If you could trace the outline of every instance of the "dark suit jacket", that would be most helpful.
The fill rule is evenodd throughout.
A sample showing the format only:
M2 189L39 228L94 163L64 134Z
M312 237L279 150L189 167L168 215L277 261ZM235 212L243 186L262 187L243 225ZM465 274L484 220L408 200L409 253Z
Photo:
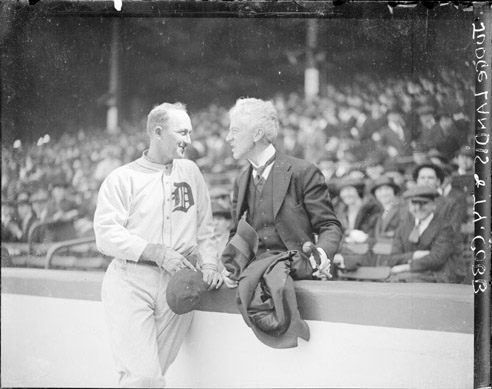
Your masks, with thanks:
M385 239L392 239L394 236L397 229L404 219L410 217L407 207L406 202L401 200L397 203L393 204L387 214L383 219L382 212L378 215L374 231L374 240Z
M467 197L466 193L461 190L451 186L450 192L445 196L452 204L450 207L455 210L456 214L456 223L466 223L468 215L472 216L473 210L472 212L473 206L471 208L469 213L468 211L469 205L468 207Z
M354 225L354 229L363 231L370 236L374 236L374 228L375 228L378 216L382 210L381 205L371 195L367 195L367 197L364 197L363 203L356 217ZM348 228L347 208L342 206L339 216L342 222L342 225L346 228Z
M402 222L401 226L397 230L393 242L392 251L387 264L393 266L410 262L411 273L421 273L423 280L435 282L448 283L458 283L462 282L464 271L463 266L457 246L459 242L454 231L449 223L435 215L431 222L421 235L418 243L413 243L409 241L409 236L415 224L413 217L410 217ZM417 260L411 260L413 253L418 250L430 250L429 254Z
M317 246L322 248L331 260L337 251L342 236L341 225L334 212L325 179L320 170L312 163L285 155L277 152L275 162L270 174L273 174L273 185L274 195L273 202L275 226L280 237L287 250L296 250L300 253L294 259L292 266L294 279L311 279L312 268L302 253L302 245L307 241L315 242L315 234L318 235ZM248 186L252 173L252 168L249 164L239 175L234 182L232 206L232 214L234 225L231 231L230 238L235 234L238 221L247 209L247 194Z

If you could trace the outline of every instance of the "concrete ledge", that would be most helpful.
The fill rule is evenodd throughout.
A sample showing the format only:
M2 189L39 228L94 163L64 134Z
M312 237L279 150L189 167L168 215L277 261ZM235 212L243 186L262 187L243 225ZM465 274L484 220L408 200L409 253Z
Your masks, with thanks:
M453 332L473 334L473 294L471 286L443 284L394 284L348 281L319 282L315 281L297 281L295 285L301 316L307 320L409 329ZM2 293L41 296L70 299L100 301L101 283L105 272L33 269L24 268L2 268ZM224 287L217 291L208 292L205 296L200 310L204 311L239 314L235 301L236 291Z

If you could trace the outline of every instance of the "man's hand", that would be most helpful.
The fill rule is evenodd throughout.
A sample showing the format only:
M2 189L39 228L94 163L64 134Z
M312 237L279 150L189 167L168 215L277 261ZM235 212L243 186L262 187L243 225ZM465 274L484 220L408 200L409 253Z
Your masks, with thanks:
M333 277L330 273L331 266L331 262L322 248L316 248L312 242L305 242L303 246L303 251L307 254L311 254L308 258L312 268L317 270L313 274L314 277L324 280L330 279ZM313 250L317 250L319 257L320 262L319 266L314 256L317 253L313 253Z
M208 268L205 264L202 269L204 282L208 285L208 290L214 289L219 289L223 282L223 279L221 274L214 268Z
M228 276L232 273L228 272L225 268L222 271L222 277L225 284L228 288L236 288L238 285L238 281L231 280Z
M412 256L412 260L417 260L426 256L429 255L430 251L428 250L418 250L414 252Z
M391 274L396 274L410 271L410 265L408 264L403 264L401 265L397 265L392 267L391 270Z
M169 248L165 248L165 252L164 259L161 266L168 272L172 274L186 267L196 271L195 266L187 260L184 256L177 252Z
M144 250L140 258L140 259L148 261L153 261L159 266L165 269L168 273L173 274L182 268L187 267L195 271L196 269L184 256L177 252L161 244L157 244L149 243Z
M322 248L317 248L318 251L320 255L321 261L322 262L318 265L318 269L313 275L323 280L331 279L333 277L330 272L331 268L331 262ZM312 254L310 258L314 258Z

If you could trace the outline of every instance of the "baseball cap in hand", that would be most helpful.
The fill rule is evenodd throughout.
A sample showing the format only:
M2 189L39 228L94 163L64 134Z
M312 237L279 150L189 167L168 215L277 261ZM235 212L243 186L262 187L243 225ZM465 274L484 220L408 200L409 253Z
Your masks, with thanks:
M207 286L203 279L203 273L199 270L195 271L189 268L183 268L175 273L170 280L166 290L167 303L172 311L177 314L184 314L190 312L199 306L203 293L207 290Z

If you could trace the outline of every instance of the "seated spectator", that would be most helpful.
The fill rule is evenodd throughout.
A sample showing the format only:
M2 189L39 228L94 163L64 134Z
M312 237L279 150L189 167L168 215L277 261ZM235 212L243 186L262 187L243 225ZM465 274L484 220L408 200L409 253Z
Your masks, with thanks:
M231 205L231 192L225 188L223 187L218 186L214 186L214 187L210 189L210 196L212 203L216 203L223 207L225 209L229 209L230 211Z
M468 213L467 210L468 206L467 201L467 194L462 190L452 184L453 176L453 169L449 165L445 165L443 169L445 173L445 177L443 182L440 188L440 192L444 198L448 199L452 203L451 207L459 208L456 210L457 216L457 222L462 224L467 222L467 220L471 220L472 212ZM472 211L473 205L471 202L471 207L470 211Z
M51 187L51 200L49 204L50 218L51 220L60 221L69 221L75 219L79 213L77 203L70 198L68 189L70 185L69 186L68 182L60 178L57 178L52 182Z
M436 208L436 214L451 225L456 233L460 233L463 217L463 213L466 212L466 205L461 204L457 200L442 196L443 192L441 186L443 183L446 176L444 169L437 165L432 163L424 163L415 167L412 174L414 180L417 185L424 185L429 186L438 192L439 194L435 200Z
M375 182L371 189L371 192L382 206L382 211L377 217L374 232L374 236L375 240L382 239L391 239L393 238L398 227L407 214L406 204L397 196L400 190L400 188L391 178L383 176Z
M457 164L457 169L452 172L451 182L452 186L461 190L469 196L473 195L474 189L474 157L475 157L473 148L465 145L458 151L455 159ZM473 210L473 203L471 207Z
M38 188L31 196L30 201L37 219L42 222L46 221L49 215L49 193L47 189L42 188Z
M386 257L386 264L392 267L390 281L397 282L423 282L456 283L462 282L465 273L461 266L460 255L457 249L457 240L453 229L448 222L437 214L437 208L436 199L440 196L435 188L421 185L417 185L403 193L403 197L408 200L411 217L405 219L396 232L393 242L391 254Z
M94 178L98 183L102 183L102 182L107 176L112 171L122 165L121 157L119 157L120 153L117 147L111 146L107 146L102 152L102 158L98 164L94 173Z
M287 125L283 129L282 133L278 137L276 141L276 146L279 151L291 156L302 159L304 158L304 149L298 138L299 134L295 127Z
M1 210L1 242L19 242L22 237L22 230L18 218L16 207L14 202L10 201L2 195Z
M412 151L410 144L412 140L410 131L405 122L403 114L398 108L393 107L387 111L387 123L378 131L380 136L378 143L387 153L389 157L394 158L398 156L411 155Z
M232 217L230 207L226 208L221 204L217 202L212 202L212 210L214 226L214 231L217 242L218 254L220 258L228 241L229 237L230 230L232 226ZM221 260L218 266L222 266Z
M436 114L437 123L433 131L440 137L439 141L435 146L437 150L443 154L444 158L448 161L453 158L455 154L460 148L463 143L466 142L467 137L467 133L460 130L456 125L450 113L442 110Z
M439 135L433 131L435 124L436 126L435 110L433 106L429 104L424 104L415 110L418 120L417 128L418 136L414 140L416 149L421 150L426 152L431 149L436 147L440 140Z
M51 185L51 197L48 202L47 208L48 208L46 219L45 222L56 222L47 227L43 233L42 242L53 242L74 239L77 235L74 225L74 220L79 217L79 210L77 205L70 197L68 190L69 185L66 181L58 177Z
M456 175L472 175L474 172L474 149L471 147L466 145L461 147L458 151L456 155L456 159L458 167Z
M448 159L438 150L436 149L432 149L427 152L427 158L425 158L434 164L437 165L441 167L445 166L448 162Z
M365 187L363 179L357 178L345 178L340 181L338 185L339 192L339 196L343 204L338 215L344 229L344 241L348 243L361 243L366 242L369 236L373 236L377 215L381 212L381 207L372 196L364 196L364 189Z
M49 206L49 193L47 189L40 187L31 195L30 200L34 213L38 222L43 223L47 222L51 218ZM35 242L53 241L53 239L47 238L46 233L47 232L46 228L37 228L34 232L32 239Z
M28 240L29 232L31 227L37 219L30 202L30 195L26 192L20 192L17 198L17 210L19 217L19 223L21 230L22 234L19 241L25 242L29 241Z

